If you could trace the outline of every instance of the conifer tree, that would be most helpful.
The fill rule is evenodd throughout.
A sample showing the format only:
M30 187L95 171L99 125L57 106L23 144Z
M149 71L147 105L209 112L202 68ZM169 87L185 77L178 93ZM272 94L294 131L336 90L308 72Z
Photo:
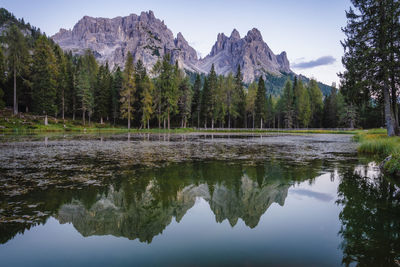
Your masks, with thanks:
M193 87L193 95L191 111L192 113L191 117L192 119L192 126L197 125L197 128L201 127L200 126L200 119L201 99L201 79L199 74L197 74L196 77ZM194 123L195 121L196 118L196 123Z
M114 126L116 121L116 120L119 116L120 108L120 94L122 90L123 78L123 74L119 67L117 67L113 75L111 93L111 109L113 121Z
M203 89L201 103L201 116L204 123L204 128L207 128L208 122L212 115L211 105L212 97L209 85L209 81L207 77L206 76L204 80Z
M128 119L128 130L131 126L131 120L133 113L133 107L135 91L136 88L135 83L135 73L133 59L132 55L129 51L127 57L123 74L123 81L121 93L120 92L121 97L120 101L121 103L120 109L121 117Z
M29 56L28 49L25 37L23 35L16 25L12 24L6 33L6 37L5 39L7 44L7 48L6 52L8 65L9 69L13 74L13 89L14 87L13 96L13 113L14 115L18 114L17 91L17 76L21 75L24 71L24 69L28 66L27 62Z
M187 126L188 119L189 119L191 114L192 96L193 94L191 86L188 77L184 77L186 78L183 78L179 85L180 96L179 99L179 108L181 116L181 127L186 128Z
M293 104L294 98L293 89L291 81L288 79L285 84L285 85L282 98L283 109L284 117L284 127L287 128L291 128L293 127L294 107L294 102ZM297 83L297 81L295 78L295 82Z
M264 80L262 77L260 77L258 83L256 98L255 102L255 106L256 120L260 122L260 129L261 127L262 129L265 118L266 108L266 90Z
M313 127L319 128L322 126L322 122L321 117L322 119L323 103L323 96L321 91L316 80L312 79L311 79L308 85L308 90L310 98L310 104L311 118L310 122Z
M57 64L57 102L58 110L61 111L61 115L63 120L65 120L65 114L67 87L67 64L66 59L64 53L61 48L57 45L55 45L54 48L54 53L56 58Z
M235 98L235 104L237 107L237 114L238 120L242 128L243 127L247 127L246 110L246 97L245 92L243 86L243 78L240 65L238 65L237 70L235 77L235 95L234 100Z
M250 114L251 115L252 127L254 130L255 126L255 104L257 93L257 83L254 82L250 84L248 88L248 92L246 96L246 112Z
M213 130L215 120L218 116L218 111L216 107L217 103L217 85L218 87L217 80L217 75L215 71L214 64L212 64L209 75L208 76L208 83L209 97L210 95L209 102L210 106L209 108L211 120L211 127Z
M34 111L38 114L45 114L45 124L47 124L47 114L55 114L57 111L56 99L57 87L57 81L58 75L56 58L47 38L42 35L36 40L33 56L33 67L32 65L33 73L33 96L32 94Z
M145 75L142 81L142 93L141 100L142 112L142 116L141 120L143 125L149 129L150 129L150 120L154 112L153 99L152 95L153 97L154 86L150 79L147 75Z
M4 91L3 91L5 79L5 73L6 69L4 56L1 46L0 48L0 109L4 108L5 107L5 103L3 98L4 96Z
M103 118L104 118L108 117L109 111L109 106L110 108L109 102L111 95L111 88L112 84L111 75L109 71L108 63L107 62L105 66L100 66L99 71L97 77L97 85L95 89L95 102L96 108L95 108L97 116L100 118L100 123L103 124Z

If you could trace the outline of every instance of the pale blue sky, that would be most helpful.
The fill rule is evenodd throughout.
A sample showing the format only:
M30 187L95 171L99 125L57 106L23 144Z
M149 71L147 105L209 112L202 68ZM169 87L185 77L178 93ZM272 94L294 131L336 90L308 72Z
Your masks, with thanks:
M291 64L304 67L292 69L297 73L315 78L328 84L338 82L337 73L343 70L341 59L343 51L339 41L345 38L340 28L346 25L345 11L350 7L350 0L240 0L205 0L201 1L177 0L168 1L156 0L102 0L98 1L78 0L63 1L59 0L0 0L0 6L6 8L18 18L23 18L49 35L53 35L61 28L71 29L76 22L85 15L96 17L108 17L125 16L131 13L138 14L142 11L153 10L156 17L164 21L174 34L181 32L190 44L204 57L209 53L218 33L223 32L228 36L235 27L243 37L252 27L258 28L262 34L264 39L275 54L286 51ZM327 64L311 68L315 64Z

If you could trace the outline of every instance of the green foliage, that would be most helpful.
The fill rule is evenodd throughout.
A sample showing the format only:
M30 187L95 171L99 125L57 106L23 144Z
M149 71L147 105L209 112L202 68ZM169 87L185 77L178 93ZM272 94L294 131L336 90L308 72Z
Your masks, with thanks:
M132 54L128 52L127 58L125 66L123 73L123 78L122 89L120 93L121 98L120 100L121 104L120 109L120 113L122 118L126 118L128 121L128 129L130 129L131 118L133 114L133 105L135 92L136 88L135 81L135 73Z
M58 71L56 58L47 38L42 35L36 42L33 57L33 64L32 68L33 76L32 78L33 82L33 95L32 95L34 106L34 111L38 114L56 114L57 112L56 98L57 90L57 79L59 75Z
M257 123L260 122L259 127L263 128L263 120L265 120L266 104L266 90L264 81L262 77L260 77L258 83L257 91L256 95L255 104L255 111L256 119Z
M192 112L191 116L192 120L192 124L197 126L198 128L200 125L200 119L201 99L201 78L199 74L197 74L194 82L193 89L193 94L191 112Z

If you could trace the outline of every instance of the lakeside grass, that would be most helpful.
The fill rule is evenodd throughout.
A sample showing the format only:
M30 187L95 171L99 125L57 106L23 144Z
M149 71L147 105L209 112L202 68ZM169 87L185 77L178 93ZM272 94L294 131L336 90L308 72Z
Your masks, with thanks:
M370 129L372 130L358 132L354 137L355 141L359 142L358 152L361 154L371 155L378 158L379 160L383 160L390 156L390 159L383 163L383 167L386 173L399 176L400 172L400 136L388 137L386 129Z

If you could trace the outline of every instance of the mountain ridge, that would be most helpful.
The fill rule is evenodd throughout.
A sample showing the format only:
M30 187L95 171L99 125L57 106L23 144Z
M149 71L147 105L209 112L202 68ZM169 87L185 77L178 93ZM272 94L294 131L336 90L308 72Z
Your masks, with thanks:
M50 37L64 49L80 55L87 49L93 50L98 60L103 63L108 62L111 67L118 65L123 68L128 50L132 53L135 61L141 59L149 71L159 58L166 54L170 54L173 62L177 61L180 68L199 73L208 73L213 63L218 74L226 75L230 72L234 73L240 64L245 82L251 82L260 76L264 76L268 73L278 75L285 73L291 73L290 65L285 51L276 56L264 41L259 30L255 28L249 31L245 37L241 38L239 33L235 28L229 38L223 33L219 33L216 42L207 56L199 59L195 49L191 47L180 31L175 38L170 29L159 19L155 17L154 12L150 10L139 15L133 14L124 17L106 18L97 18L85 16L76 23L72 29L67 30L61 28L59 32Z

